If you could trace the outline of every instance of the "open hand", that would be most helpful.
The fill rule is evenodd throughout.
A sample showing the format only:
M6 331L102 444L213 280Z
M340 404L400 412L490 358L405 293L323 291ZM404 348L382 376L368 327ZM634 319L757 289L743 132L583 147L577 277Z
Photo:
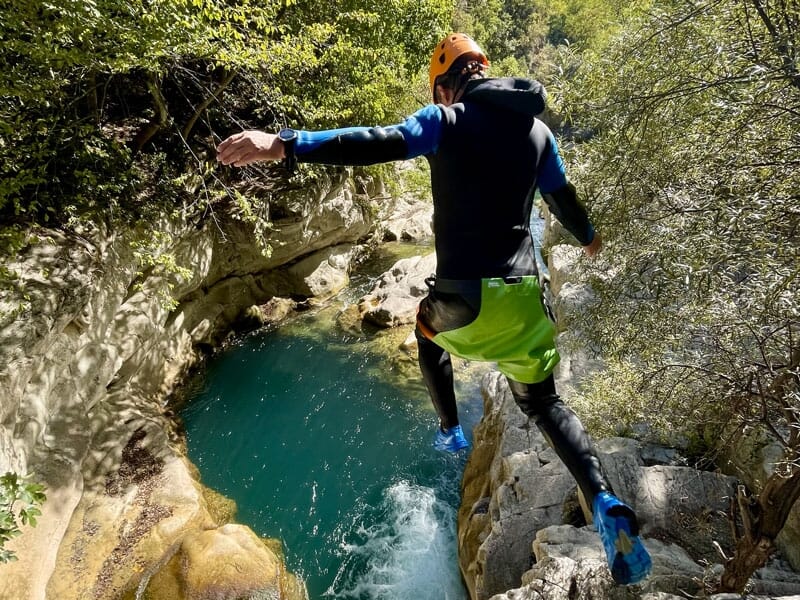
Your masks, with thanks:
M217 160L224 165L230 165L241 167L258 161L273 160L279 160L285 158L285 151L283 143L277 135L257 130L246 130L229 137L219 144L217 148Z

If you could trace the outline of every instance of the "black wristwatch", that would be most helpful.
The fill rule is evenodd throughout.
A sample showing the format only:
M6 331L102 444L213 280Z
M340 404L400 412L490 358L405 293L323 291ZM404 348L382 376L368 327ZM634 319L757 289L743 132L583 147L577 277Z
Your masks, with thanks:
M283 142L285 150L285 157L283 161L284 167L291 173L293 173L297 162L295 152L295 148L297 137L297 133L294 129L285 128L280 131L278 135L281 141Z

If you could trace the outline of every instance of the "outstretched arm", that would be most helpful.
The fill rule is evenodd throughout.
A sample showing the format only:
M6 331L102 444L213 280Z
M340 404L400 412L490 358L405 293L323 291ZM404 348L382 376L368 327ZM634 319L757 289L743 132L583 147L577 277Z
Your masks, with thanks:
M309 131L297 130L294 145L294 153L298 161L340 165L363 165L407 159L436 151L441 131L442 113L436 105L429 105L405 119L403 123L386 127L352 127L321 131ZM277 135L251 129L229 137L217 147L218 159L224 165L242 166L263 160L279 160L285 157L285 146Z

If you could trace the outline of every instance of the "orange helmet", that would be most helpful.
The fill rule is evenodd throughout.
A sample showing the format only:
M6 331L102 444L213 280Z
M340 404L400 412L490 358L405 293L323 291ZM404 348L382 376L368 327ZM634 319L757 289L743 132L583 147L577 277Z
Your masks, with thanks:
M473 56L479 62L488 67L489 62L485 54L474 40L465 34L461 33L451 33L444 38L436 47L432 55L430 65L429 76L431 91L434 92L436 78L446 73L458 58L468 54Z

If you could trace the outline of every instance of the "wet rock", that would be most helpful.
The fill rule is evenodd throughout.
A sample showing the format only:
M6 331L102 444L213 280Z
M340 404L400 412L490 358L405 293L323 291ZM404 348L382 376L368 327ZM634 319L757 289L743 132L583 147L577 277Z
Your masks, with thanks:
M294 300L287 298L274 297L264 304L259 307L263 316L264 322L269 323L276 323L282 321L291 314L297 308L297 304Z
M242 312L234 323L233 326L236 332L244 333L256 330L263 326L266 322L264 313L259 306L254 305L247 308Z
M308 597L303 587L295 578L286 572L282 558L278 556L248 528L241 525L228 524L221 527L187 534L169 561L149 579L144 589L145 597L151 600L174 600L178 598L197 600L237 600L241 598L261 598L265 600L304 600Z

